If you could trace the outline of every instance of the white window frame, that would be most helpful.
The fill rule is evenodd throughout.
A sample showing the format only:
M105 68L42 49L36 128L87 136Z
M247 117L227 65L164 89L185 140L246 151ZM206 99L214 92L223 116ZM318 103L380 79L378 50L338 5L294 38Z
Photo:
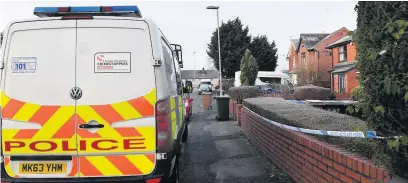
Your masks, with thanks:
M347 60L347 45L343 45L338 48L339 56L339 62L346 62Z

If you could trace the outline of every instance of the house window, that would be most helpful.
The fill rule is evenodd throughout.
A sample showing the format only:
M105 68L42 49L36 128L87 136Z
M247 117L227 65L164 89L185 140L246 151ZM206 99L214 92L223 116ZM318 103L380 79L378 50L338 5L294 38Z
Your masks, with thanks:
M296 56L293 56L293 68L297 67L296 66Z
M302 53L301 54L301 61L302 65L306 65L306 56L304 52Z
M347 46L345 45L340 47L339 48L339 62L342 62L347 61Z
M344 94L345 92L345 75L343 74L339 74L338 77L338 93L340 94Z

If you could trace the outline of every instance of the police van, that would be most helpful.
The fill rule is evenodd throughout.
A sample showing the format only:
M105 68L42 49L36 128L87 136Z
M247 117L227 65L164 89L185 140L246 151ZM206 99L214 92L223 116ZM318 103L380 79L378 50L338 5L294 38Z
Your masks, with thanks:
M147 183L178 182L179 156L182 143L187 139L188 130L186 125L184 103L182 97L183 92L180 68L182 64L182 50L180 45L171 44L153 21L143 18L137 6L98 6L96 7L36 7L33 13L40 18L13 22L6 27L0 56L1 76L0 84L1 88L1 183L20 182L139 182Z

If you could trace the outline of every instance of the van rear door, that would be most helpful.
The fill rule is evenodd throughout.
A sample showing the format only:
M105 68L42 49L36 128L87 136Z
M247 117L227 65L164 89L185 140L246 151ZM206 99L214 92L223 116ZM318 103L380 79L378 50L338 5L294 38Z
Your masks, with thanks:
M80 177L127 176L133 176L150 174L154 170L156 162L155 154L156 150L156 125L154 115L154 108L156 101L155 77L151 43L148 24L143 21L111 19L104 18L89 20L77 20L77 51L76 74L76 86L82 91L82 95L77 101L76 109L78 126L78 135L79 173Z
M69 96L69 92L75 85L75 62L76 40L76 20L43 20L41 21L29 21L13 23L8 29L8 33L4 39L4 53L1 59L5 61L5 67L2 71L1 90L1 97L2 117L1 130L2 152L4 156L4 163L6 172L9 176L25 178L58 177L62 178L76 175L70 171L77 168L74 160L77 155L76 146L76 128L74 119L75 101Z

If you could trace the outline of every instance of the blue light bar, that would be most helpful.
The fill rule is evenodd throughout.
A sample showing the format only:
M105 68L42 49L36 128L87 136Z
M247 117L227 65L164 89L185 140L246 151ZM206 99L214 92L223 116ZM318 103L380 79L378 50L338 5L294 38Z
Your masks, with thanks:
M101 7L71 7L70 10L70 12L82 13L87 12L101 12Z
M39 17L60 17L68 15L80 15L101 16L115 16L130 17L134 17L141 18L142 16L140 11L138 7L136 6L84 6L80 7L35 7L34 12L34 14L38 16Z

